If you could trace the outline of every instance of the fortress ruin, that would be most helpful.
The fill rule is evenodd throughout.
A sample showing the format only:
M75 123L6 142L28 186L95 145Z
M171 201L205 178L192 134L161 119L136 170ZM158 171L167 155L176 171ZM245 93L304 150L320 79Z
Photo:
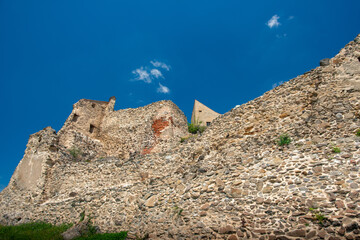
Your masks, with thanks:
M354 40L346 45L339 53L324 64L273 89L253 100L235 108L213 120L217 116L195 100L192 121L212 122L203 134L180 141L180 137L187 134L187 121L180 109L170 101L161 101L139 108L114 111L115 98L102 102L83 99L77 102L61 130L57 133L50 126L30 136L24 156L17 167L8 185L0 194L0 224L12 225L35 221L43 221L57 224L73 222L77 223L82 212L92 217L92 224L99 227L102 232L128 231L129 239L225 239L230 240L251 239L272 240L323 239L328 240L360 239L360 34ZM291 141L284 145L278 143L284 133ZM76 148L80 150L78 154L71 154L71 149ZM205 110L211 113L202 117Z

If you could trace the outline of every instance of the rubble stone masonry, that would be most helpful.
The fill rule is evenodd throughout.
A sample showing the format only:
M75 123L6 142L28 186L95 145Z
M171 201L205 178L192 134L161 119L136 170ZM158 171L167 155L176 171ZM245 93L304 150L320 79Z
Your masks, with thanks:
M42 220L58 224L65 222L77 222L82 211L93 217L93 222L104 232L127 230L130 238L147 236L153 239L360 239L360 137L356 134L360 126L360 34L326 64L293 79L255 99L216 118L203 134L180 143L179 137L186 134L186 120L182 113L172 102L164 101L151 104L142 108L113 111L113 102L95 103L96 114L90 110L93 103L87 100L79 101L62 129L57 134L50 127L31 136L24 157L20 162L8 186L0 193L0 223L5 224L15 224L37 220ZM285 133L291 140L290 144L279 146L278 139ZM90 115L82 120L82 113ZM78 155L73 146L81 150ZM75 114L79 115L78 119L73 121Z

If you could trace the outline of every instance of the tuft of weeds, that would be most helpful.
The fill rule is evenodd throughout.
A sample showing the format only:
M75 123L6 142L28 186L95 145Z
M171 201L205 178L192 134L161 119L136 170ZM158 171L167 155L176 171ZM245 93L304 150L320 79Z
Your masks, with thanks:
M184 210L176 205L175 206L173 209L174 214L177 216L181 216L181 215L183 211Z
M82 153L80 149L75 146L71 146L73 147L70 149L69 148L69 153L72 155L73 159L78 159Z
M291 142L292 141L288 134L284 133L286 134L282 134L278 137L277 144L280 146L289 145Z
M82 222L85 218L85 211L84 211L80 213L80 218L79 222Z
M314 218L314 220L315 220L320 224L322 225L323 223L327 218L322 212L321 214L321 211L315 208L309 208L309 210L312 214Z
M360 129L358 129L355 134L356 136L360 137Z
M315 217L319 222L321 225L323 222L326 218L322 213L315 213Z
M206 128L206 126L202 126L201 123L203 122L200 122L196 123L188 123L188 132L194 134L200 133L200 134L204 132Z
M342 150L338 147L333 147L332 150L333 153L340 153L341 151Z
M188 136L182 137L180 139L180 143L183 143L189 139L194 138L194 136L192 135Z

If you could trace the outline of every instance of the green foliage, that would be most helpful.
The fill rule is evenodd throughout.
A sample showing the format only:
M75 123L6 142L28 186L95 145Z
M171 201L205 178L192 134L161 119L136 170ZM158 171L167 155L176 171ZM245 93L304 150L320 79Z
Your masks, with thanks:
M340 153L341 151L339 147L333 147L332 150L333 153Z
M85 211L84 211L80 213L80 220L78 221L82 222L84 220L85 216Z
M309 211L313 214L314 218L314 220L316 220L321 224L323 224L323 221L327 219L321 212L322 211L315 209L317 208L309 208Z
M82 154L82 153L80 149L74 146L70 149L69 148L69 152L75 160L76 159Z
M50 239L55 240L62 240L63 238L60 234L65 231L73 225L71 224L64 224L57 226L48 223L40 222L32 222L34 223L29 223L12 226L0 226L0 240L11 240L15 239L24 240L46 240Z
M190 136L182 137L180 139L181 144L182 143L189 139L195 137L191 135Z
M125 231L121 231L123 232L115 233L109 233L95 234L88 236L84 236L73 239L76 240L125 240L127 236L127 232Z
M89 236L95 235L97 231L97 227L94 226L90 223L89 222L88 229L88 235L91 235Z
M57 226L53 225L49 223L39 222L33 222L31 223L22 224L14 226L4 226L0 225L0 239L3 240L62 240L63 238L61 234L70 228L73 224L64 224ZM123 231L118 233L110 233L96 234L96 227L90 224L89 223L88 229L88 233L82 236L74 239L79 240L83 240L87 239L94 240L125 240L127 236L127 232ZM85 212L83 216L85 217Z
M360 130L359 128L356 132L356 136L360 137Z
M188 123L188 129L189 133L195 134L204 132L206 128L206 126L201 126L201 124L200 126L201 122L197 123Z
M175 206L173 209L174 214L178 216L182 216L181 215L183 211L183 209L178 207L179 206Z
M91 219L92 219L90 215L88 221L87 225L87 229L86 233L83 233L82 236L79 237L74 239L75 240L82 240L87 239L96 240L122 240L126 239L127 235L127 232L123 231L118 233L101 233L103 234L97 233L97 227L93 225L92 226ZM85 217L85 212L84 210L81 214L81 217L80 221L83 221Z
M182 213L184 211L182 210L184 209L180 209L178 212L179 217Z
M281 146L288 145L290 144L292 140L291 139L288 135L289 134L281 134L278 139L277 142L278 145Z
M319 222L321 225L323 222L326 218L322 213L315 213L315 217Z

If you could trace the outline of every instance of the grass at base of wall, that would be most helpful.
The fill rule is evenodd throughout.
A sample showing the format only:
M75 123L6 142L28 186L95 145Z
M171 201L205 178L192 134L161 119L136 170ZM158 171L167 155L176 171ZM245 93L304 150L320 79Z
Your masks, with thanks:
M0 240L11 240L15 239L24 240L46 240L50 239L57 240L61 240L64 238L60 235L62 233L72 226L72 224L64 224L57 226L53 225L49 223L39 222L34 222L30 223L27 223L14 226L4 226L0 225Z
M71 227L74 224L64 224L56 226L49 223L39 222L33 222L31 223L27 223L14 226L4 226L0 225L0 240L64 240L61 234ZM127 232L122 232L118 233L111 233L95 234L82 237L76 238L76 240L82 240L86 239L93 240L124 240L127 236Z
M125 240L127 236L127 232L122 232L118 233L108 233L96 234L86 237L80 237L73 239L76 240Z

